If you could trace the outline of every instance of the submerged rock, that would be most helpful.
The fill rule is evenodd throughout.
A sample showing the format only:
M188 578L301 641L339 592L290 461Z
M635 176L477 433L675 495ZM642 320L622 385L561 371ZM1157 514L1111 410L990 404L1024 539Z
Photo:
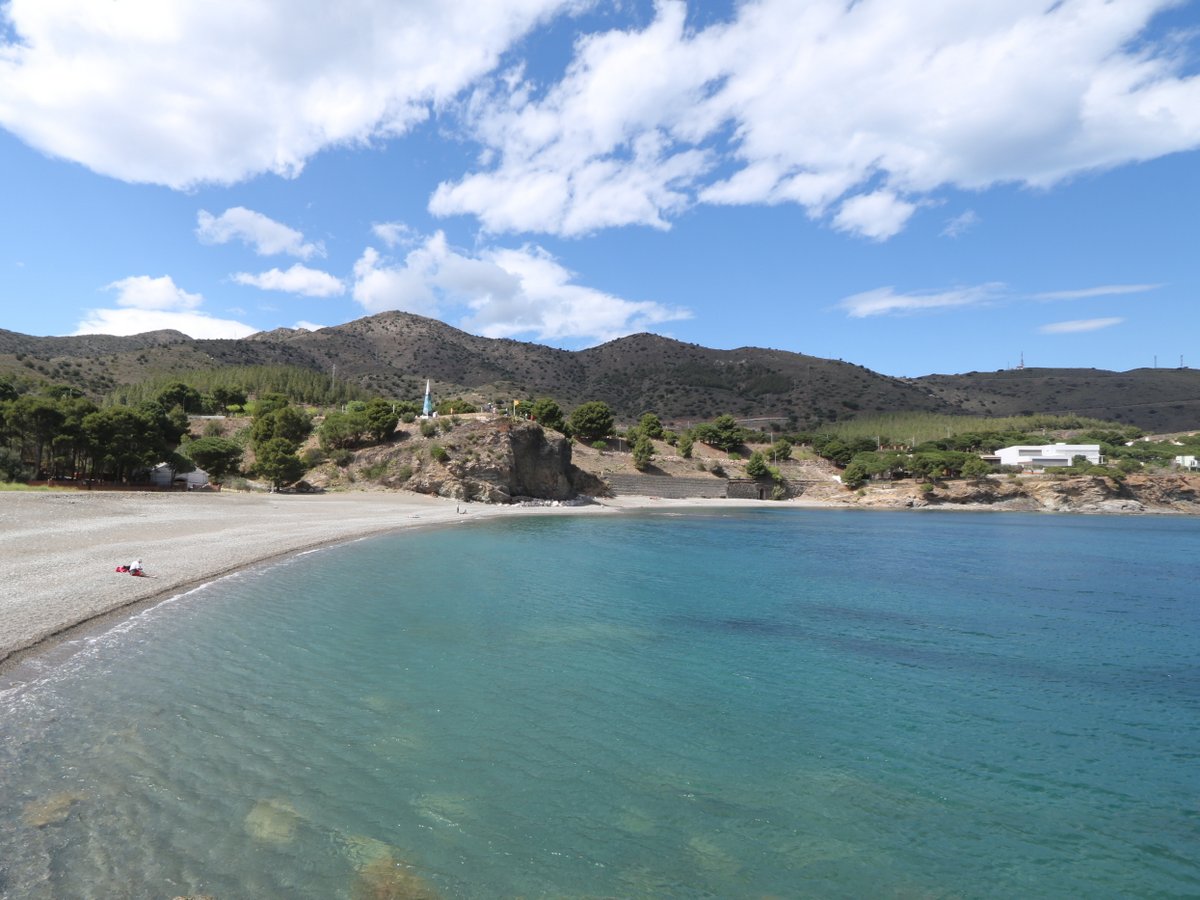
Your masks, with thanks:
M33 801L25 805L22 814L22 820L26 825L36 828L43 828L49 825L62 823L68 818L74 805L86 799L84 795L72 792L60 792L45 798Z
M357 900L436 900L439 896L436 890L408 865L398 858L396 849L378 840L365 836L353 835L345 838L346 852L356 868L356 877L351 895Z
M252 838L269 843L280 844L288 843L294 840L296 829L302 819L291 804L284 800L272 799L259 800L247 815L244 821L245 830Z

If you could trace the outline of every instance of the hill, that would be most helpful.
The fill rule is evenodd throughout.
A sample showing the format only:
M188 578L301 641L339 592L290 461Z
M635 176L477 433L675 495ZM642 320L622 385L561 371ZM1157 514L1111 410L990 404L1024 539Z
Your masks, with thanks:
M316 331L278 329L239 340L197 340L169 330L130 336L36 337L0 330L0 376L26 383L46 381L72 384L97 400L124 384L234 366L285 365L322 373L384 396L418 399L428 378L440 397L460 395L484 401L551 396L567 410L587 400L605 400L621 420L630 421L649 409L668 422L694 422L727 412L743 419L775 420L801 427L887 412L1007 415L1028 412L1074 413L1133 424L1151 431L1179 431L1200 424L1200 373L1186 369L1142 369L1121 373L1087 369L1032 369L903 379L886 376L852 363L763 348L713 349L649 334L636 334L581 351L565 351L533 343L477 337L430 318L392 311Z

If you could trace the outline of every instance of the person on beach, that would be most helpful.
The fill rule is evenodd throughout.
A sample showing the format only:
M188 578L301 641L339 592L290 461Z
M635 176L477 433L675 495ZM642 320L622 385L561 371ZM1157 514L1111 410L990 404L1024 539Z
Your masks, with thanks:
M139 559L135 559L128 567L129 574L136 576L142 576L142 561Z

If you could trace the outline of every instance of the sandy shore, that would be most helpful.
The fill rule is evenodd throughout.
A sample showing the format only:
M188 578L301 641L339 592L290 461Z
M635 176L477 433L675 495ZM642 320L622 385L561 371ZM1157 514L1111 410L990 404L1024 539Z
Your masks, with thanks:
M622 509L757 506L757 501L666 501L649 498L623 498L583 507L532 507L467 504L409 493L356 493L309 495L206 493L62 492L0 492L0 670L13 663L16 655L84 622L179 591L257 562L327 544L405 528L452 524L514 515L611 513ZM116 566L141 558L150 577L138 578L116 573Z
M412 494L359 493L303 496L214 493L2 492L0 500L0 662L71 627L131 605L173 593L259 561L326 544L404 528L461 522L508 515L591 511L604 512L604 507L505 507L467 504ZM141 557L149 577L137 578L114 572L116 566Z

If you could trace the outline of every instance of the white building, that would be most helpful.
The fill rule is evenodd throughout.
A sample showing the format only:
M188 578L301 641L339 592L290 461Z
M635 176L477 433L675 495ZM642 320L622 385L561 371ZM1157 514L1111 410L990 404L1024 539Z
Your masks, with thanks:
M1174 457L1174 461L1175 465L1185 468L1191 471L1200 471L1200 458L1193 455L1184 455Z
M1019 445L999 449L990 459L996 461L1001 465L1040 470L1049 467L1065 467L1071 465L1075 457L1083 455L1092 465L1101 465L1104 461L1098 444L1076 445L1057 443L1049 445Z

